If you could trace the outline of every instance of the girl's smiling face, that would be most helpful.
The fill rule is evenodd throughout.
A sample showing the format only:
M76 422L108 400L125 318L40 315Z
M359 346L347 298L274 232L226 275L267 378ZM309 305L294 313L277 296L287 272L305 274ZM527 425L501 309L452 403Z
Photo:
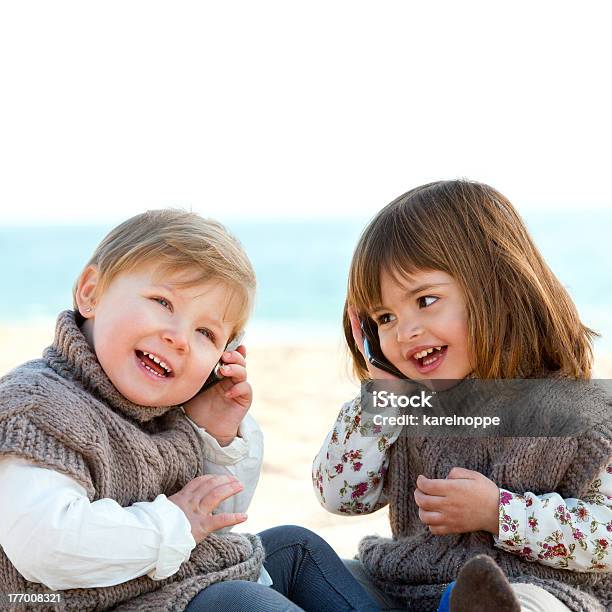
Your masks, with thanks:
M197 393L223 352L233 329L232 322L224 317L232 300L232 291L221 282L213 281L185 288L173 283L186 277L165 276L161 278L153 264L146 264L131 272L119 274L99 297L92 301L97 280L97 273L91 265L81 276L77 297L80 311L88 317L83 325L82 330L106 374L121 394L132 402L146 406L172 406L184 403ZM88 304L93 304L92 313L86 313Z
M388 360L410 379L419 380L437 379L458 380L465 378L473 369L468 350L467 310L463 292L451 275L441 271L420 271L400 282L384 270L381 276L381 304L369 314L377 324L381 348Z

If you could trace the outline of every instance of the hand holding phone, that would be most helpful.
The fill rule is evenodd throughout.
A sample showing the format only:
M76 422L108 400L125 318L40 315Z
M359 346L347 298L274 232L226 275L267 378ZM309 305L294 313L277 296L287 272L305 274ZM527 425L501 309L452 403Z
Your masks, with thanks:
M199 392L184 404L183 408L186 415L199 426L203 428L218 441L221 446L229 445L239 433L239 426L251 406L252 398L252 388L247 379L246 358L246 347L241 344L231 351L227 350L223 353L216 374L211 373L204 390ZM227 349L235 345L237 342L228 344Z
M222 359L220 359L213 369L209 376L200 390L200 392L204 391L222 380L224 377L221 371L222 366L224 365ZM238 333L234 339L227 344L224 352L231 352L237 349L240 345L244 337L244 330L243 332Z

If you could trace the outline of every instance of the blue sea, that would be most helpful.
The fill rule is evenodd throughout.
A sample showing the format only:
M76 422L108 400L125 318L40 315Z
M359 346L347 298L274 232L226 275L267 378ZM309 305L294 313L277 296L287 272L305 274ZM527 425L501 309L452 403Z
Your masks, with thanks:
M241 240L254 265L258 280L258 296L250 330L257 330L257 334L282 335L278 340L288 341L290 333L300 338L340 337L340 323L349 263L357 238L368 219L349 221L303 221L225 222L231 231ZM105 226L41 226L0 228L0 254L4 263L1 286L0 325L48 318L52 321L60 310L71 307L72 284L97 244L111 227ZM584 322L603 335L595 344L598 350L612 351L612 258L609 253L612 224L612 211L566 211L557 213L523 214L531 234L548 263L572 296Z

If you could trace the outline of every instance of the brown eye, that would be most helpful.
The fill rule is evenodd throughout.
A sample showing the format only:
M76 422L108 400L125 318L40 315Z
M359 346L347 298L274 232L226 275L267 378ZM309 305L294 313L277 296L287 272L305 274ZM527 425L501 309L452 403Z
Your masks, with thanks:
M433 296L424 296L417 298L417 302L419 306L419 307L424 308L430 306L438 300L440 298ZM427 301L429 300L433 300L431 302Z

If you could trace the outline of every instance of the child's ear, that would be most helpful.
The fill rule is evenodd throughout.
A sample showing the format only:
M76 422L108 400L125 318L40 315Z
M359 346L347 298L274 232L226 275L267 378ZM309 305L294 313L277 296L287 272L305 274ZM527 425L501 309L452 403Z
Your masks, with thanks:
M91 318L96 298L96 292L99 281L99 273L97 267L93 264L86 267L81 274L77 282L77 286L75 296L79 311L84 318Z

